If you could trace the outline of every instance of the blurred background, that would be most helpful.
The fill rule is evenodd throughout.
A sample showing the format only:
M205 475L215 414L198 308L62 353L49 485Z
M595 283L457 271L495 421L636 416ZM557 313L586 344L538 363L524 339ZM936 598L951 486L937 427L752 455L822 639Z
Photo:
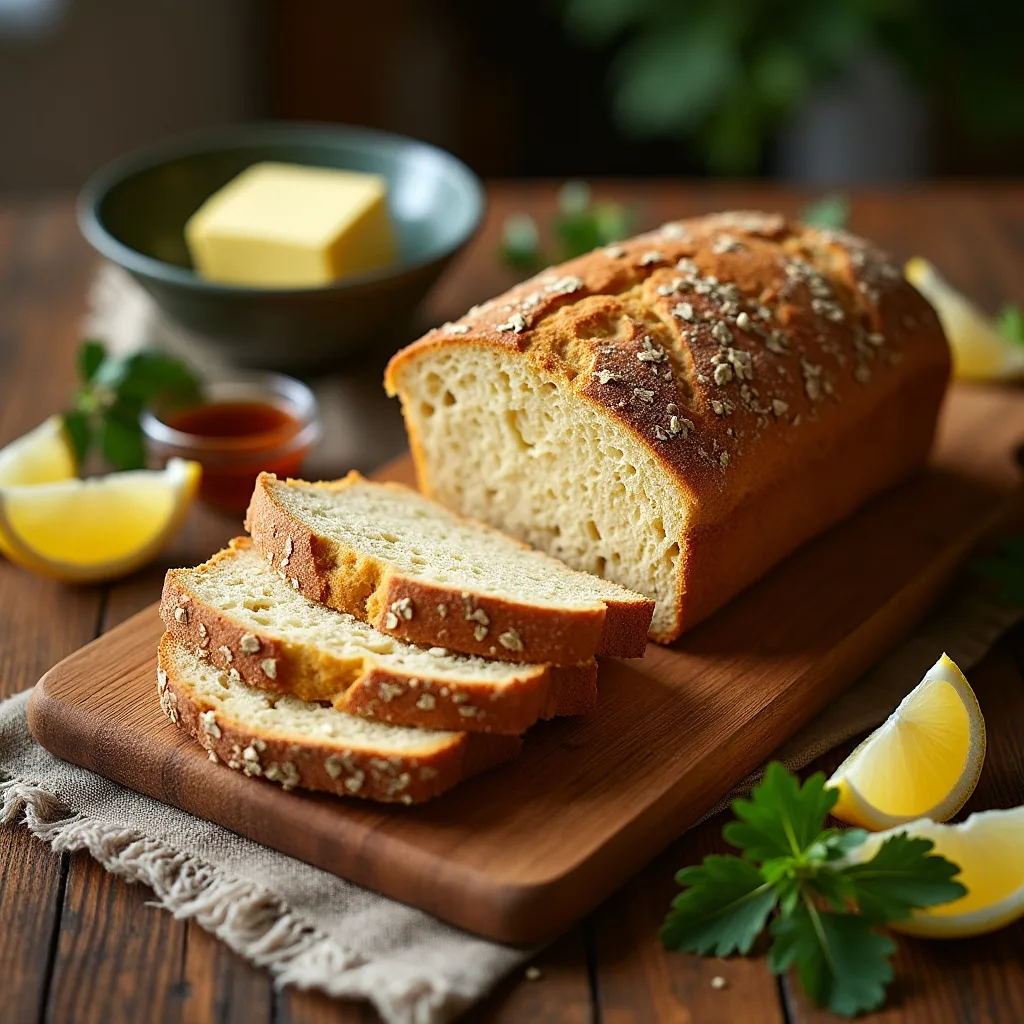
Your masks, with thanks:
M77 188L96 167L132 148L200 127L264 117L342 122L392 130L431 141L455 153L486 177L677 176L765 177L813 185L893 183L948 176L1024 174L1024 4L991 0L410 0L0 0L0 195L64 192Z

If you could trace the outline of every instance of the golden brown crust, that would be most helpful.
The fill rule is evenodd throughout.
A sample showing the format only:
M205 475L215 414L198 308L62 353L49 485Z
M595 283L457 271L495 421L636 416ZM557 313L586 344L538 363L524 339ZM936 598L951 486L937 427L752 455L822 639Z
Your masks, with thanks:
M495 349L523 356L553 377L568 381L581 399L597 405L641 442L665 469L688 507L687 528L681 540L676 625L654 638L665 642L711 612L780 557L923 460L949 373L949 349L934 311L883 252L848 233L807 228L771 214L732 212L679 222L555 267L429 334L392 357L384 379L389 394L401 393L403 368L431 350L459 345ZM738 535L725 529L768 493L799 510L770 533L762 528ZM407 408L406 418L421 488L430 493L423 451ZM837 457L860 446L862 474L845 483L834 479L850 470ZM913 401L906 418L916 424L907 436L893 436L890 426L901 419L898 406ZM823 488L833 481L844 499L815 497L811 466ZM723 573L719 565L730 546L741 564ZM790 491L788 480L805 479L804 491Z
M245 523L258 549L304 595L327 606L348 613L391 635L425 646L433 645L497 660L572 666L588 661L598 652L621 657L642 657L654 602L641 599L570 609L516 602L420 580L397 572L385 562L351 549L343 549L314 533L278 505L269 486L278 480L273 474L260 473ZM340 481L314 485L338 490L363 479L355 472ZM409 617L392 613L393 606L408 600ZM374 484L404 491L408 490L396 484Z
M169 646L177 642L165 633L158 651L158 687L161 708L171 721L205 748L210 756L234 769L281 784L286 789L301 788L392 803L415 804L436 797L464 779L518 755L522 745L520 737L462 733L445 748L419 756L347 747L339 743L295 743L258 732L228 718L223 712L194 692L184 680L177 679Z
M169 570L165 578L160 613L168 632L180 643L220 669L237 672L239 680L275 692L290 693L307 701L331 701L337 709L394 724L431 729L520 734L541 718L585 713L597 703L597 663L592 659L578 666L524 665L518 678L498 688L484 683L386 668L372 660L341 659L305 644L293 644L262 631L254 631L202 601L188 585L189 574L197 570ZM237 550L251 547L250 538L234 538L228 548L214 555L205 565L214 566Z

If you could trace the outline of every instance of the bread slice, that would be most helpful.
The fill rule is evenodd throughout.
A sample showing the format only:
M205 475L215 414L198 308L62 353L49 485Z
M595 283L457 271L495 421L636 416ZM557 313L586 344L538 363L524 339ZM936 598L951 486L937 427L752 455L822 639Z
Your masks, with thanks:
M464 518L400 485L368 482L355 472L335 482L282 481L272 474L261 473L247 514L247 526L259 551L290 584L309 598L368 622L381 631L419 643L502 660L575 666L598 653L627 657L643 656L654 603L614 583L575 570L483 524Z
M585 712L595 706L597 694L597 664L593 659L579 666L563 667L509 663L450 653L439 647L427 649L384 634L347 614L310 601L279 577L254 548L249 538L235 538L229 547L194 569L172 569L166 575L160 611L168 632L202 658L264 689L290 693L304 700L329 701L339 710L406 726L519 734L541 718Z
M288 695L274 694L239 682L165 633L158 649L158 686L161 708L174 724L188 733L206 749L211 760L224 762L228 767L281 784L286 789L297 787L388 802L419 803L443 793L461 780L515 756L522 747L518 737L412 729L375 722Z

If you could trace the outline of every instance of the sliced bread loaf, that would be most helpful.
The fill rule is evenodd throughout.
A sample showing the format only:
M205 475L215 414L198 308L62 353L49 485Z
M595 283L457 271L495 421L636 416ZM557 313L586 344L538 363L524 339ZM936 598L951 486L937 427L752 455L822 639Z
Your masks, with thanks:
M403 486L368 482L356 473L334 482L282 481L272 474L260 474L246 520L255 545L276 570L307 597L368 622L380 630L419 643L502 660L577 665L598 653L627 657L643 656L654 602L607 580L577 571L485 525L463 517Z
M564 667L511 663L453 654L440 647L423 648L382 633L362 621L309 600L278 576L246 538L235 538L229 547L194 569L170 569L165 580L160 612L170 635L238 680L312 701L330 701L340 710L406 726L519 734L541 718L582 713L595 706L597 693L597 664L593 659L579 666Z
M270 693L237 681L165 633L158 650L158 685L161 707L173 723L196 739L213 759L248 774L279 783L286 789L297 787L388 802L417 803L439 795L463 779L517 755L522 745L518 737L411 729L375 722L290 696Z

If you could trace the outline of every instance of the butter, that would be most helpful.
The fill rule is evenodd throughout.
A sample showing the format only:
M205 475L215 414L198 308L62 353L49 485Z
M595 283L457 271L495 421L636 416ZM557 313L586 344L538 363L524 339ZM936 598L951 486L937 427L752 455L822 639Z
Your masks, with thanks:
M385 180L379 176L335 169L275 163L259 163L248 168L206 200L185 225L185 235L193 264L200 275L214 282L256 287L296 288L325 286L343 277L385 267L395 262L396 248L387 210Z

